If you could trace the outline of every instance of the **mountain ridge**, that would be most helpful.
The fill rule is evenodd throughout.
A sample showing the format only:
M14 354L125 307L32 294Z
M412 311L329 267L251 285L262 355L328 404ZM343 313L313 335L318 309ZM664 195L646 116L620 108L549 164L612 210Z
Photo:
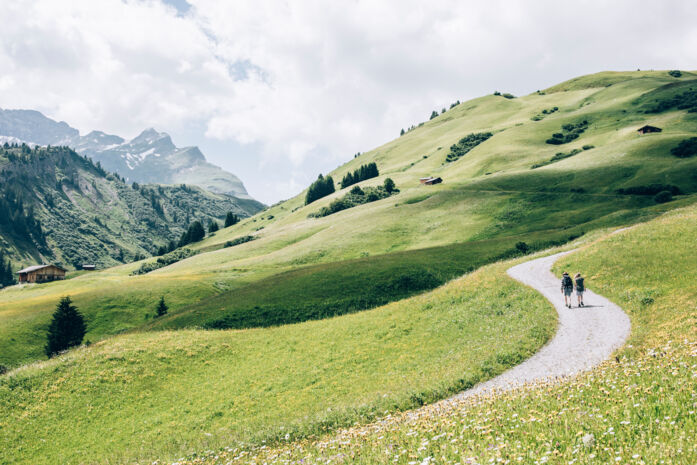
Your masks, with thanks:
M207 161L204 155L197 146L177 147L167 132L160 132L151 127L144 130L133 139L127 140L123 137L98 130L94 130L82 136L79 131L63 121L58 122L35 110L7 109L0 109L0 143L13 143L46 146L69 146L82 155L87 155L100 164L107 170L117 173L129 182L168 184L184 184L195 185L215 193L227 195L247 200L253 200L238 177Z

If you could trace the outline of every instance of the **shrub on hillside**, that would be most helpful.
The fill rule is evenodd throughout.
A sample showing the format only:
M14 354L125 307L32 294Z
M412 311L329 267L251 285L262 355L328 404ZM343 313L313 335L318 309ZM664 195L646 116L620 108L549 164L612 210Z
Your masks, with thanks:
M562 132L553 133L552 137L546 140L546 144L559 145L568 143L578 138L587 128L589 123L586 119L577 123L564 124L562 127Z
M507 99L512 99L516 98L513 94L509 93L503 93L501 96Z
M688 91L659 99L657 99L655 105L644 111L647 113L660 113L675 108L679 110L687 110L689 114L697 112L697 91L690 88Z
M582 152L582 149L574 149L569 152L563 153L565 152L559 152L555 154L552 158L547 161L535 164L530 169L534 169L551 164L570 157Z
M478 145L485 141L493 135L491 132L485 132L483 133L472 133L461 139L455 144L450 147L450 152L446 157L446 162L452 162L457 160L466 154Z
M682 76L682 75L681 71L677 70L672 70L668 72L669 75L673 77L678 78Z
M667 191L662 191L655 195L654 200L657 203L665 203L671 201L673 198L671 192Z
M391 178L386 178L383 185L384 189L389 193L391 193L395 190L396 186L394 182Z
M392 191L388 192L384 186L360 188L359 186L355 186L351 191L342 197L334 200L327 207L323 207L316 212L311 213L307 216L317 218L324 217L343 210L367 203L373 202L388 197L399 190L394 187Z
M693 138L686 139L680 142L677 147L672 148L670 153L677 157L682 158L686 158L691 157L697 154L697 137L691 137Z
M247 235L245 236L239 237L229 241L225 242L224 247L226 248L242 244L256 239L258 237L256 236Z
M130 275L139 275L148 273L155 270L172 264L196 254L193 250L186 248L181 248L175 250L160 257L158 257L156 261L143 263L138 270L133 271Z
M55 312L53 313L52 320L49 326L47 336L47 343L45 347L45 353L49 358L72 347L80 345L84 337L86 330L86 326L83 317L76 307L72 304L70 297L63 297L58 304Z
M311 184L306 195L305 203L306 205L335 192L335 188L333 178L329 175L325 177L320 173L317 180Z
M625 188L621 188L616 191L618 194L625 195L655 195L663 191L667 191L672 195L681 195L682 191L676 186L667 184L652 184L645 186L634 186Z

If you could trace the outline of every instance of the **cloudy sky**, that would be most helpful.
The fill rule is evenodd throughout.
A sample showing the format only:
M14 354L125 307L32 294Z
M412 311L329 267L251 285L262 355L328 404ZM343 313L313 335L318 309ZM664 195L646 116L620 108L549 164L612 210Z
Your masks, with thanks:
M318 173L329 171L350 158L396 137L402 127L427 119L432 109L499 90L522 95L581 74L607 70L662 69L697 69L697 1L681 1L527 1L395 0L391 1L151 0L17 0L0 2L0 108L33 108L86 132L97 129L131 138L149 126L171 134L176 145L199 145L209 160L240 176L253 196L269 204L300 192Z

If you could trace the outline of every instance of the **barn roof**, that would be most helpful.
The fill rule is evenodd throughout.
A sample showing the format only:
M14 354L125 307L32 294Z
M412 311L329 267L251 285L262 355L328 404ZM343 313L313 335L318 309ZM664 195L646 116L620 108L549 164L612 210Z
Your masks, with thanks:
M19 274L23 273L27 273L35 271L52 266L53 266L63 271L68 271L63 268L59 266L55 265L35 265L23 269L18 271L17 273Z

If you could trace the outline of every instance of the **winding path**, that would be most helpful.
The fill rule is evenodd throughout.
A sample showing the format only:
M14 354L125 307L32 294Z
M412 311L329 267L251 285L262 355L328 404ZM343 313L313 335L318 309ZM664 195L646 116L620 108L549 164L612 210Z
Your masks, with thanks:
M607 359L618 348L624 343L630 332L630 320L621 308L607 299L587 289L584 296L584 302L587 306L580 308L576 307L576 295L571 295L575 306L570 309L565 306L560 290L560 278L555 277L550 270L556 259L571 252L563 252L557 254L539 258L513 266L507 271L510 276L538 291L553 304L559 315L559 323L556 334L551 341L530 358L500 375L446 400L459 399L488 392L512 389L525 384L551 380L576 374L590 369Z

